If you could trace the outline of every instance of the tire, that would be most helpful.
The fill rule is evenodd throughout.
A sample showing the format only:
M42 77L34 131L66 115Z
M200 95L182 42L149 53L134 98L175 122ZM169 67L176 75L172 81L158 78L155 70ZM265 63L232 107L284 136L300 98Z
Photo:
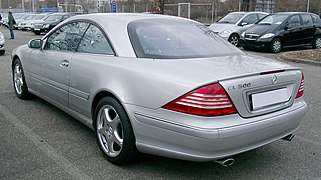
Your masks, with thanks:
M281 52L282 48L282 41L278 38L276 38L272 40L270 50L272 51L270 52L277 53Z
M314 49L317 48L321 48L321 36L316 36L313 41L312 46Z
M228 40L231 44L237 47L239 46L239 36L236 34L231 34Z
M137 156L138 152L136 148L135 142L135 138L131 124L129 119L123 107L117 100L112 97L107 96L101 99L98 104L95 110L94 124L94 128L96 133L96 139L100 149L106 159L112 163L118 165L123 165L128 164L133 162Z
M1 50L3 51L0 51L0 55L4 55L5 54L5 50Z
M13 76L13 84L16 95L21 99L26 99L30 98L31 94L29 93L27 85L25 79L23 68L19 59L16 59L13 64L12 70Z
M36 35L40 35L40 31L34 31L35 36Z

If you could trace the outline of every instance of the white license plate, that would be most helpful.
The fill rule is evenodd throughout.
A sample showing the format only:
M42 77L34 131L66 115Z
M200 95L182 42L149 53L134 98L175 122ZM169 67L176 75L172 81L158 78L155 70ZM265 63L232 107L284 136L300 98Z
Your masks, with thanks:
M34 31L40 31L40 29L34 29Z
M290 97L288 93L286 88L282 88L284 89L280 89L266 92L254 94L251 95L252 99L252 106L253 110L256 110L265 107L281 103L286 102L290 99Z

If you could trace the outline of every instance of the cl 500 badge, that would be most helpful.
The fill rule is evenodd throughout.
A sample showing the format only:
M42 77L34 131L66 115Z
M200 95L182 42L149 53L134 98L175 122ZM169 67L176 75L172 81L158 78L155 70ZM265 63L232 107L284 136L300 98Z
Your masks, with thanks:
M229 85L228 90L231 90L242 89L251 87L251 83L246 83L242 84L238 84L237 86L230 86Z

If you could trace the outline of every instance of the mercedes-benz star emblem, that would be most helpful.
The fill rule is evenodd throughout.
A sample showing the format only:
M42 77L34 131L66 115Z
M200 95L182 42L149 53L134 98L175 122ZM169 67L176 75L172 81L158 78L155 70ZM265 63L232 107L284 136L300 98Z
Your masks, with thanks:
M277 76L275 74L272 78L272 84L276 84L277 82Z

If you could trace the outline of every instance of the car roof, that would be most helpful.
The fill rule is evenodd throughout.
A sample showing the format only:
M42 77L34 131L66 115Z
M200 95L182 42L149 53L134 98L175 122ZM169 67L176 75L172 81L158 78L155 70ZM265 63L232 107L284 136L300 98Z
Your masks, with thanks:
M66 15L71 13L51 13L53 14L48 14L51 15Z
M300 12L279 12L278 13L274 13L272 14L277 14L284 15L282 14L287 15L300 14L312 14L314 13Z
M129 49L132 49L130 40L128 36L127 27L129 23L138 20L149 19L153 18L166 19L178 19L198 23L198 22L184 18L179 17L175 16L163 15L155 14L133 13L97 13L93 14L89 14L73 16L65 20L64 22L69 22L75 20L88 20L92 21L96 23L103 28L109 38L110 41L113 45L115 49L118 56L127 57L135 57L134 51Z
M243 15L249 14L260 13L265 14L269 14L269 13L257 11L253 11L247 12L241 11L239 12L231 12L228 14L245 14Z

